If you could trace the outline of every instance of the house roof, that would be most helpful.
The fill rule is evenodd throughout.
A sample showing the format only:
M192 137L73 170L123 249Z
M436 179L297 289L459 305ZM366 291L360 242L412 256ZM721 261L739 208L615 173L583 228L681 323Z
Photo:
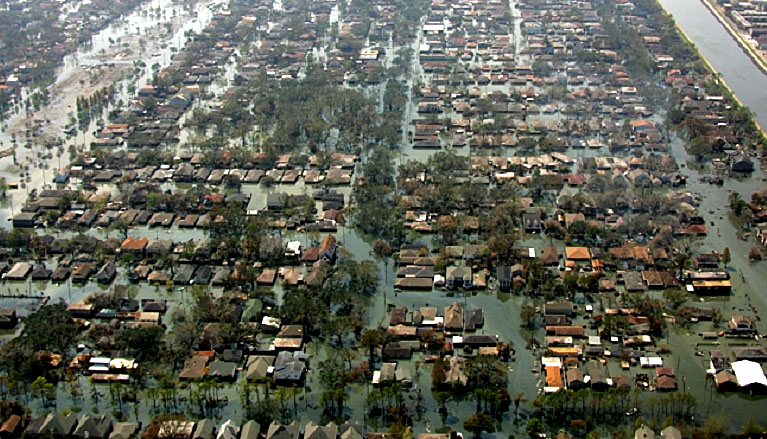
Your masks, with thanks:
M586 247L566 247L566 259L571 260L589 260L590 256L589 249Z
M272 421L268 428L266 435L266 439L298 439L300 433L300 429L298 424L295 420L291 424L285 425L280 423L276 421Z
M260 424L255 421L251 420L243 424L240 434L240 439L258 439L260 432L261 428Z
M331 422L325 426L321 426L316 424L311 420L305 427L304 439L336 439L338 432L338 427L335 423Z
M109 439L128 439L138 430L139 424L134 422L119 422L114 425L113 431L109 434Z
M216 424L214 420L210 419L203 419L198 422L196 426L193 434L192 439L212 439L216 428Z
M91 415L86 413L81 418L73 434L73 436L80 438L86 437L88 438L101 439L106 438L112 428L112 421L110 415L104 414L99 416Z
M445 311L444 325L446 329L463 329L463 309L461 305L455 300L451 305L445 307Z
M732 362L731 366L734 373L741 388L756 385L767 388L767 379L760 365L755 362L747 360Z

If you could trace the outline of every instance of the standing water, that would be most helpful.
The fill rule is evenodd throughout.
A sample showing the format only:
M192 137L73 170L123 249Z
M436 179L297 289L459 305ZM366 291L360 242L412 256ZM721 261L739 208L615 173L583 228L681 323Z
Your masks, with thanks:
M763 129L767 128L767 76L755 66L751 59L746 55L731 36L700 0L659 0L660 4L669 12L702 54L722 77L726 83L741 102L753 112L756 120Z

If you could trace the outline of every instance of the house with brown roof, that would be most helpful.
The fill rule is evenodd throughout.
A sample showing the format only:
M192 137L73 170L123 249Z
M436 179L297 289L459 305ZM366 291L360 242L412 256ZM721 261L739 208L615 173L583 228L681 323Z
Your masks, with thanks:
M444 326L446 330L462 331L464 322L463 317L463 309L461 305L455 300L451 305L445 307Z
M127 237L122 243L120 247L120 252L135 254L142 254L144 251L149 241L147 237L137 238Z
M590 261L590 253L588 247L566 247L565 252L565 256L568 261L580 261L578 262L586 261Z
M544 246L541 253L541 259L542 263L546 266L558 266L560 262L561 255L561 251L557 247L553 246Z
M336 253L337 241L334 235L328 233L324 238L319 248L319 252L318 256L324 258L330 262L334 262L336 257Z

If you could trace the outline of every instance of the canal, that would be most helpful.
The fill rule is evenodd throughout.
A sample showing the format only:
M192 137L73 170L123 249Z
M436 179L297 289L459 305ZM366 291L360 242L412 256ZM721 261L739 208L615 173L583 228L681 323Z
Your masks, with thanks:
M723 26L706 7L701 0L659 0L659 2L674 19L700 52L709 62L715 70L719 72L726 83L742 103L751 109L755 116L756 120L763 129L767 128L767 78L744 52Z

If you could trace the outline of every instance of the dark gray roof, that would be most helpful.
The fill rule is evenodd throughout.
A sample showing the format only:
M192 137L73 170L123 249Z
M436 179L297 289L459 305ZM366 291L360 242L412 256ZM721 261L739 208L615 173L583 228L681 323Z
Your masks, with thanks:
M266 436L266 439L298 439L300 432L300 428L297 422L295 420L290 424L286 425L273 421L269 426Z
M73 436L80 438L85 438L102 439L107 438L112 429L112 421L109 415L105 414L98 416L88 414L84 414L80 419L78 424L73 434Z
M214 433L216 426L215 421L210 419L203 419L197 423L195 430L193 434L192 439L211 439L214 437Z

